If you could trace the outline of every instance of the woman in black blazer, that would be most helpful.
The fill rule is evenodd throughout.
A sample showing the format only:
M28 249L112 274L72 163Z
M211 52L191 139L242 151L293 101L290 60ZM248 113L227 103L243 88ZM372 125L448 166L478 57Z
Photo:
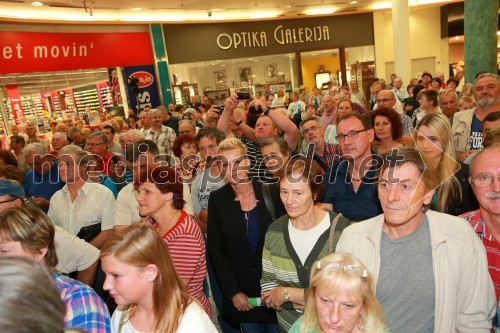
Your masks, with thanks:
M227 321L240 325L242 332L278 332L276 321L275 311L264 306L254 307L248 302L247 298L260 298L261 294L260 281L262 270L262 253L266 231L273 220L266 206L263 193L263 185L258 181L251 181L248 176L248 170L250 162L246 154L246 147L239 139L229 138L220 143L218 149L220 161L220 166L228 184L210 194L208 208L208 251L213 263L216 275L224 298L222 310L222 314ZM270 191L276 218L286 213L279 198L279 189L275 186L271 186Z

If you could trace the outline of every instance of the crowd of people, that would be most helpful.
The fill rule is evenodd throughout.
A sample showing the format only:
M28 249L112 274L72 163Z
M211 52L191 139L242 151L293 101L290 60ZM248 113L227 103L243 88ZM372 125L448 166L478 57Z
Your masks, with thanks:
M177 332L216 332L215 319L224 333L333 332L489 332L500 329L497 310L500 298L500 76L479 72L474 83L457 90L461 81L424 72L420 80L413 80L404 89L402 80L393 74L389 84L377 79L366 94L355 80L341 87L332 83L323 89L302 87L288 96L281 90L246 96L236 93L228 97L223 106L213 105L208 97L192 96L187 108L172 104L130 112L127 118L108 116L92 131L85 118L71 123L50 121L51 132L40 134L35 124L26 125L23 133L13 124L6 148L0 151L0 255L9 257L0 258L0 299L7 310L0 315L0 332L24 324L27 331L53 332L74 329L92 333ZM33 296L27 303L23 292Z

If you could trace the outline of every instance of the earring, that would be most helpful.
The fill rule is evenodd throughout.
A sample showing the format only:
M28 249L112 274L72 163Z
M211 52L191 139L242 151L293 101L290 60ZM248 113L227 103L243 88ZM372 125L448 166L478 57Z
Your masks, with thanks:
M366 327L365 326L365 321L362 314L360 315L360 319L357 326L358 327L358 331L361 332L365 332Z

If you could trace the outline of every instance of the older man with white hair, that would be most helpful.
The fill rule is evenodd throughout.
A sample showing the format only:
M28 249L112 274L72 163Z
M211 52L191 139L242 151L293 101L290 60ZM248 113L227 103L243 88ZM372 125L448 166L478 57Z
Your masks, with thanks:
M68 136L66 133L62 132L55 132L52 137L52 147L53 149L51 153L57 156L60 149L69 144Z

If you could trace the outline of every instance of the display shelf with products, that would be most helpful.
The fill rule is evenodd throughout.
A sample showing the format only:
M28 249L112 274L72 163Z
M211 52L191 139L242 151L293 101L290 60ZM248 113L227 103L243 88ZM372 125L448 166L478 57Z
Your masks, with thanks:
M230 89L228 88L226 89L206 90L204 91L204 95L210 98L211 99L213 104L221 105L225 103L226 97L227 99L230 95Z
M255 87L255 91L257 92L264 93L265 91L265 85L269 85L271 92L276 95L279 89L283 89L285 93L286 93L290 94L293 89L291 80L286 82L270 84L268 84L262 85L264 84L256 84Z
M73 91L74 98L77 110L79 114L85 111L85 108L89 107L92 110L101 110L102 107L99 99L98 90L96 85L92 85L79 88L75 88Z
M107 109L107 108L111 108L114 106L113 99L111 92L111 88L106 82L102 82L97 85L99 90L99 94L102 105Z
M190 96L194 96L192 95L198 96L198 84L190 84L186 82L184 82L179 85L173 85L173 92L176 106L177 105L184 105L186 108L190 100Z

